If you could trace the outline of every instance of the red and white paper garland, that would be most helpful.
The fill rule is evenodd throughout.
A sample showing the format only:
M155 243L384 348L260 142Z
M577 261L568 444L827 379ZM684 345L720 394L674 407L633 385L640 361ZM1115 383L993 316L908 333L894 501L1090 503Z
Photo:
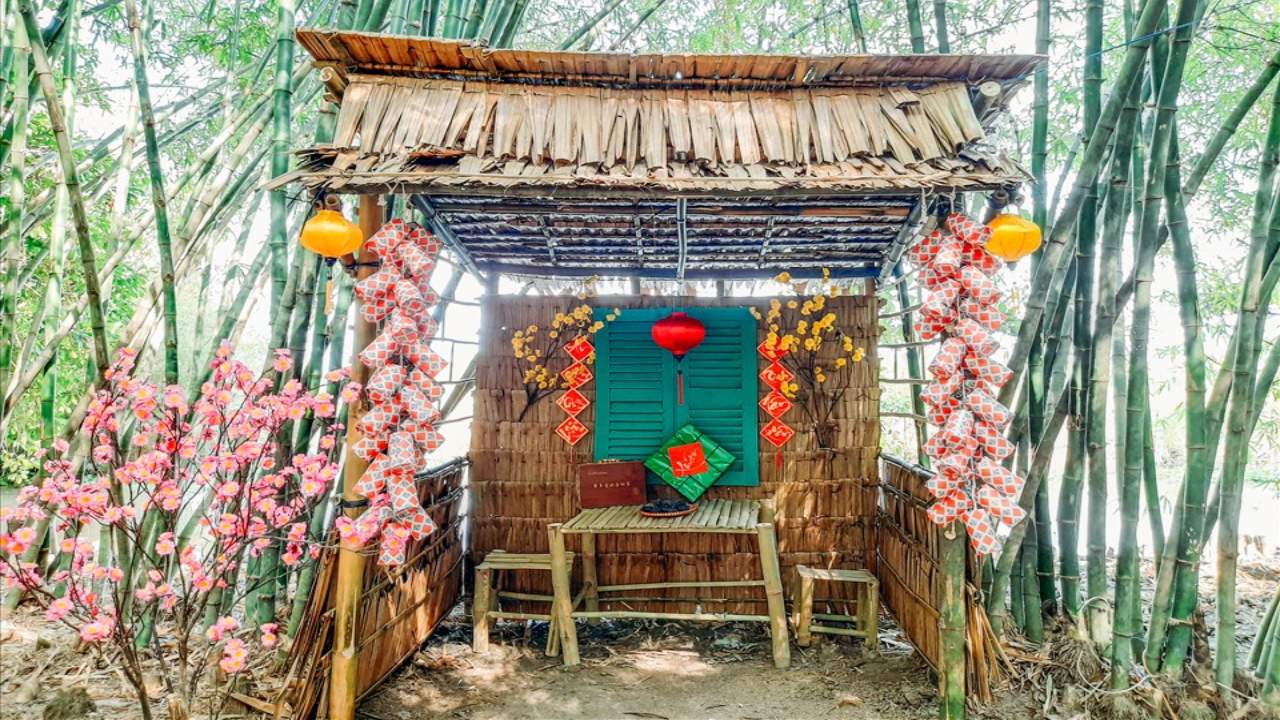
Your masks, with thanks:
M434 425L441 416L436 406L443 389L433 381L447 363L429 347L438 326L427 310L438 301L428 282L441 246L438 241L422 228L397 219L385 224L364 246L382 261L380 269L354 286L363 320L381 324L381 332L357 357L372 372L366 391L371 407L357 425L362 436L352 448L356 455L370 464L353 489L370 500L369 509L354 521L341 516L336 522L341 539L362 546L380 535L378 563L389 567L404 563L408 542L430 534L436 528L420 503L414 477L424 455L438 448L442 440Z
M781 447L795 435L795 431L781 419L794 405L783 392L783 386L794 379L794 375L780 364L780 360L787 352L777 341L771 345L767 339L757 346L758 353L770 362L759 376L770 391L759 400L759 405L771 419L760 430L761 436L775 447L775 462L777 469L782 467L782 452Z
M964 523L972 546L979 554L992 554L999 546L995 522L1013 528L1026 514L1017 502L1025 481L1001 464L1015 449L1002 433L1012 414L994 398L1013 373L991 356L999 347L992 334L1003 323L1003 315L994 305L1001 297L991 278L1004 264L983 248L991 230L958 213L946 218L947 233L936 230L910 250L909 259L920 268L920 277L927 290L915 328L921 340L944 339L928 369L932 380L920 393L927 406L927 420L937 428L923 449L934 462L936 473L926 486L937 499L926 511L932 522L944 526L958 520Z
M595 350L588 337L584 335L578 335L563 348L573 361L560 375L568 385L568 389L557 398L556 403L569 416L556 427L556 433L571 446L575 446L584 437L589 433L589 428L576 417L590 405L590 400L580 392L579 388L592 379L593 375L585 363Z

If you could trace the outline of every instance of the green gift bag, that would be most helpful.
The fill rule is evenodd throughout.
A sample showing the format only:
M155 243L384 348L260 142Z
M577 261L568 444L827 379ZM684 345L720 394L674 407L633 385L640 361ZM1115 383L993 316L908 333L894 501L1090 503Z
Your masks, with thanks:
M674 488L690 502L694 502L730 468L736 459L732 454L691 424L686 424L677 431L644 462L645 466Z

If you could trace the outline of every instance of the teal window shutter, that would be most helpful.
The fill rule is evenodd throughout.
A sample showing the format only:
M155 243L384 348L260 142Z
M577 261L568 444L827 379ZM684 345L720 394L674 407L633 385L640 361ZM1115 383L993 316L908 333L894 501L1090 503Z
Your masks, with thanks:
M669 309L627 309L595 336L597 350L596 381L595 459L643 460L688 421L731 452L737 460L716 485L750 486L759 485L756 356L756 323L745 308L681 308L705 324L707 339L684 358L685 405L677 404L676 363L671 355L651 341L650 326L669 313ZM608 309L597 309L596 318L602 320Z

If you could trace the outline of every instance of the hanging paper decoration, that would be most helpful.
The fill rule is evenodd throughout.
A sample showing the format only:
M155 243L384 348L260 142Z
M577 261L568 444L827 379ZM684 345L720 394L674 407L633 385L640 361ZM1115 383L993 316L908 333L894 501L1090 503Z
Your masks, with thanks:
M676 360L677 368L678 403L683 404L684 395L682 361L686 354L701 343L706 335L705 326L699 321L683 312L677 311L656 322L651 328L651 336L656 344L672 353Z
M378 335L358 357L372 372L365 392L371 406L356 426L362 436L352 450L370 464L353 489L370 500L369 509L355 520L339 517L337 525L342 540L361 546L379 537L378 564L390 566L403 564L409 543L434 531L434 526L420 502L414 478L424 455L438 448L442 439L433 426L441 418L435 403L443 393L433 379L445 368L445 361L428 346L437 329L427 310L437 300L429 285L429 277L440 249L440 243L423 229L394 219L371 237L365 245L381 261L380 269L354 286L364 320L383 323Z
M991 555L998 545L995 523L1013 527L1026 516L1018 501L1025 481L1001 464L1014 450L1001 431L1010 422L1011 412L996 400L999 390L1013 374L991 356L999 348L993 334L1004 319L996 305L1001 295L991 278L1004 264L988 251L991 230L958 213L945 221L946 232L936 230L910 250L909 259L918 266L926 292L915 327L921 339L944 338L928 369L933 380L921 390L928 421L937 428L922 449L934 462L937 474L925 484L935 498L926 515L939 526L961 521L976 552Z
M782 452L781 447L796 434L781 418L794 406L792 402L783 392L783 387L793 379L794 375L780 364L780 359L788 352L777 342L771 343L767 340L761 342L757 347L758 352L770 363L759 376L770 390L760 401L759 405L771 419L761 429L760 434L768 442L775 446L775 463L779 469L782 465Z
M576 417L591 404L589 400L579 389L594 376L585 364L594 353L594 346L586 335L579 335L564 345L565 352L569 355L573 362L559 374L569 387L555 402L568 416L555 430L570 446L574 446L589 433L589 428Z

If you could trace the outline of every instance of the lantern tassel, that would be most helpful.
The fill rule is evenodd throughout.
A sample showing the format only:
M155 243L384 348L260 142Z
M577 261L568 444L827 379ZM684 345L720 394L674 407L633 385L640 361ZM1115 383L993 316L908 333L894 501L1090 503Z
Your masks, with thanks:
M683 373L682 368L678 364L677 369L677 377L678 405L684 405L684 396Z
M776 451L775 460L776 469L780 471L783 466L783 455L779 446Z

